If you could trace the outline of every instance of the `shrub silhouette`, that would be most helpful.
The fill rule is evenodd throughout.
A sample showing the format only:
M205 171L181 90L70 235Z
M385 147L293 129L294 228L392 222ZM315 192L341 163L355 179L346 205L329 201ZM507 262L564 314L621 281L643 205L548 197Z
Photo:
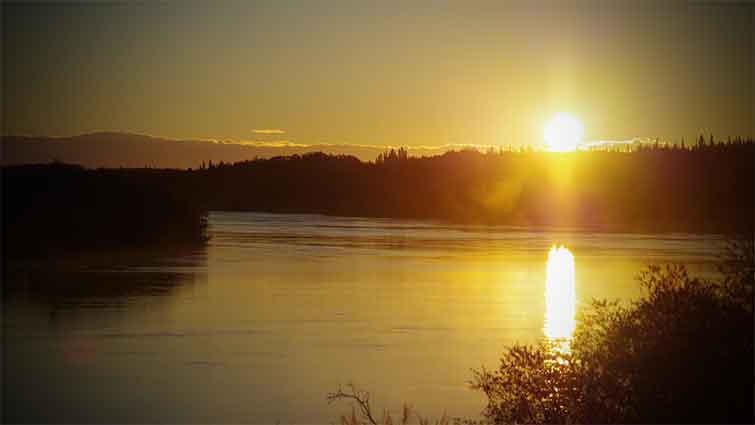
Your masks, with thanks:
M599 300L581 316L568 354L557 353L547 342L532 346L516 345L505 351L498 369L491 371L484 369L474 371L473 388L483 391L489 400L483 413L486 419L495 423L751 423L753 416L753 352L752 281L746 271L752 269L750 241L733 243L724 263L728 268L723 280L714 281L690 277L682 265L650 266L638 276L645 293L640 299L627 305Z
M755 268L755 241L751 235L731 237L719 261L720 280L707 280L690 276L683 265L650 265L637 276L644 292L639 300L624 305L616 301L594 300L591 307L580 314L579 322L567 353L560 349L560 341L544 341L535 345L513 345L506 350L496 370L473 370L472 388L484 392L488 400L481 421L456 418L451 422L460 424L515 423L559 424L573 423L750 423L755 417L753 409L753 288ZM377 420L367 392L350 385L348 392L341 389L328 395L328 401L353 400L351 416L341 416L342 424L372 424L393 423L390 414L385 410L381 420ZM405 405L402 423L407 423L409 408ZM442 415L440 423L448 423L448 416ZM420 424L428 421L419 417Z
M371 404L370 393L364 390L358 388L353 384L348 384L345 391L340 386L336 392L328 393L327 397L328 403L333 403L339 401L351 401L351 415L341 415L340 420L341 425L394 425L393 417L388 409L383 410L382 416L378 417L373 406ZM407 404L403 404L401 411L401 415L398 424L403 425L409 425L414 417L418 425L450 425L452 420L444 412L440 418L433 421L427 417L424 417ZM455 423L463 423L458 419L452 421Z

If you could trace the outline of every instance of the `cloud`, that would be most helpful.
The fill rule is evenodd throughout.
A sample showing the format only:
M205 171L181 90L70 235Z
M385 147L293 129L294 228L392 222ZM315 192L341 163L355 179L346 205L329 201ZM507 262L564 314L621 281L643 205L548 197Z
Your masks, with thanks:
M657 140L655 138L645 137L633 137L635 138L624 140L600 140L581 142L579 148L582 149L604 149L614 147L623 146L646 145L654 144ZM659 145L667 145L671 143L664 141L659 141Z
M594 148L599 148L615 146L621 146L630 145L634 143L636 139L630 139L628 140L600 140L581 142L578 147L585 149Z
M237 142L227 142L229 143L241 145L245 146L264 147L298 147L302 148L306 147L310 147L311 145L304 144L293 142L289 140L244 140Z
M484 151L490 148L498 149L501 145L479 144L457 144L453 143L449 144L431 145L419 145L415 146L399 145L361 144L355 143L335 143L322 142L314 144L303 144L299 146L316 147L335 147L354 148L375 149L383 151L388 151L392 149L398 149L402 147L410 151L421 151L425 150L436 151L460 150L467 149L474 149Z
M407 149L411 155L435 155L444 153L448 151L457 150L473 149L482 152L487 152L490 148L497 149L502 147L498 145L453 143L434 145L416 145L418 146L368 144L335 142L329 142L325 141L313 143L301 143L287 139L275 139L271 136L286 134L284 130L276 129L254 129L254 133L261 139L233 140L205 140L213 143L227 145L235 145L260 148L296 148L302 152L315 151L322 151L328 153L335 153L352 154L364 159L372 159L380 153L403 147Z
M259 135L281 135L286 133L286 131L281 129L254 129L253 128L252 133Z

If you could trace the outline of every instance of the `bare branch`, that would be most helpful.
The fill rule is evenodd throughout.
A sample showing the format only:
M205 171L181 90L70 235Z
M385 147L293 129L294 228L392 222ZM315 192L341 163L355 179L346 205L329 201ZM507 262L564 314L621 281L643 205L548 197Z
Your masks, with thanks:
M339 400L345 399L354 401L359 407L361 415L373 425L378 425L378 422L374 418L371 409L369 392L357 389L352 383L348 384L349 392L344 392L340 385L336 392L327 394L328 403L332 403Z

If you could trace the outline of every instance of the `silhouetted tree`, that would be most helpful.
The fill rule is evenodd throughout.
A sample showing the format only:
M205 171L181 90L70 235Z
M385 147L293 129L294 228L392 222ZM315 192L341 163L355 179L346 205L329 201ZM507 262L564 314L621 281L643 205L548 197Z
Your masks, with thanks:
M628 305L598 301L580 318L569 353L558 352L546 343L534 346L515 345L505 352L498 369L491 371L484 369L475 372L473 387L484 392L489 401L483 415L493 423L750 423L753 418L753 341L752 298L732 297L726 282L708 281L690 277L683 266L651 266L638 277L645 293L641 299Z
M409 157L406 147L380 154L374 164L362 162L354 157L314 153L215 165L212 159L200 170L118 169L89 170L64 164L53 164L3 167L5 223L12 240L39 251L53 245L87 247L112 225L124 242L140 240L144 245L160 234L159 228L175 229L175 235L165 240L197 239L196 224L201 211L219 210L306 213L357 216L429 219L448 221L533 226L586 226L606 231L667 231L724 233L752 226L755 186L754 141L737 137L733 144L716 148L673 151L649 149L627 154L629 145L607 151L578 152L571 155L541 153L522 147L493 156L469 150L422 158ZM82 227L92 231L76 238L70 230ZM38 244L24 239L24 233L38 236Z

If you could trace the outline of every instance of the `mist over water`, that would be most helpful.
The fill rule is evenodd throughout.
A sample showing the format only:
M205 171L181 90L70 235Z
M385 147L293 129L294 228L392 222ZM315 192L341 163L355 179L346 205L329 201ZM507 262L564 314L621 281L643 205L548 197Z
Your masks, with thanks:
M17 274L4 301L5 361L15 366L5 371L4 410L7 420L82 422L284 422L333 422L348 406L328 406L324 394L350 381L371 391L375 406L398 409L405 400L426 415L440 415L444 409L451 416L477 417L484 404L483 395L467 389L471 368L496 364L504 346L514 342L530 343L543 338L558 310L568 317L586 306L593 297L630 299L640 294L634 275L648 262L685 262L695 274L712 273L716 236L581 233L577 231L538 231L516 227L454 226L428 222L301 215L212 212L209 218L210 244L204 249L127 262L103 269L81 264L71 269ZM549 249L555 244L566 246L573 257L572 276L550 275ZM548 282L573 283L574 303L550 313Z

